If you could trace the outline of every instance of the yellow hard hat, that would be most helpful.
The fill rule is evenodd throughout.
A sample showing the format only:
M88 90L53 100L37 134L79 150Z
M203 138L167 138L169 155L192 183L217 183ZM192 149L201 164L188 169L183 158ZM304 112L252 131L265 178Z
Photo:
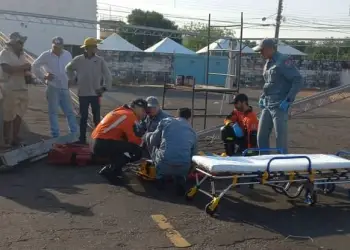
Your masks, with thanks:
M85 48L87 46L96 46L101 43L102 40L91 37L89 37L85 39L83 45L82 44L81 48Z

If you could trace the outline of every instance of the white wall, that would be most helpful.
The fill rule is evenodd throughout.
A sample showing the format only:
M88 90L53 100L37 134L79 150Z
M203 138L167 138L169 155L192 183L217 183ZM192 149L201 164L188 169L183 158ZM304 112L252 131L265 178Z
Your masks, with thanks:
M0 23L0 31L8 35L9 33L17 31L29 37L25 46L27 50L37 55L51 47L51 39L55 36L60 36L64 38L66 44L75 45L80 45L87 36L96 37L97 33L96 29L73 27L69 27L56 24L43 24L31 22L26 22L27 18L23 18L24 21L3 20L1 16ZM25 0L1 0L0 10L6 10L57 16L97 21L97 0Z

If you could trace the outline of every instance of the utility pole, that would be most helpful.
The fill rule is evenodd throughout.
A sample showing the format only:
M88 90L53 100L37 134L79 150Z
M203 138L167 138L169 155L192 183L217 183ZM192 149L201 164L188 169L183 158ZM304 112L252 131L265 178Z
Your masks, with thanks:
M279 32L282 18L283 4L283 0L278 0L278 6L276 20L275 37L276 40L278 41L279 36Z

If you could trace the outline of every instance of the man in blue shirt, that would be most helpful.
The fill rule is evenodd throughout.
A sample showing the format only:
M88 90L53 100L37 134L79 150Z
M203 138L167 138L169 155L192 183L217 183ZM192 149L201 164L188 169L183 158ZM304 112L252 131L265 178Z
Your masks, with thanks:
M150 150L151 157L153 162L156 167L156 175L158 187L162 188L164 184L164 177L171 176L176 177L177 190L180 195L184 192L184 185L192 163L192 156L197 153L197 136L190 123L191 113L191 109L186 108L179 109L177 118L169 117L161 120L155 131L153 132L146 133L145 138L147 146Z
M160 106L159 102L157 98L153 96L150 96L146 98L147 104L147 115L145 119L140 123L141 128L145 133L148 132L154 132L158 126L159 122L165 118L170 117L170 115L162 110ZM145 142L143 145L143 154L145 158L150 158L149 152L150 150L147 146Z
M150 96L146 98L146 100L148 104L147 112L147 116L145 120L144 120L147 132L151 132L155 131L158 125L161 120L170 116L170 115L163 111L160 107L160 106L159 102L157 98L153 96Z
M297 69L294 65L292 60L288 56L280 54L277 50L277 45L274 39L263 39L258 46L254 47L253 51L260 52L266 61L263 72L263 76L265 81L262 94L259 101L259 105L262 110L259 123L258 134L258 144L259 148L269 148L269 138L273 128L275 129L276 141L276 147L282 149L286 155L288 152L288 142L287 137L288 129L287 125L288 119L288 110L290 106L294 101L296 96L302 87L303 82L302 77Z

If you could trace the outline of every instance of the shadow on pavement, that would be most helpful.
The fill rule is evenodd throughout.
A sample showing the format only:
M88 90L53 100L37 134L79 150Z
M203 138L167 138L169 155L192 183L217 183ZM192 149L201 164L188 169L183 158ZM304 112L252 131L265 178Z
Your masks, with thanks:
M171 182L167 182L166 185L165 190L161 190L161 191L156 188L155 182L151 181L146 181L140 179L136 180L138 185L139 183L141 187L140 191L135 185L131 185L135 182L135 177L129 174L125 176L124 181L124 186L127 190L135 195L166 202L178 204L186 204L186 199L182 196L177 195L176 192L175 186Z
M96 173L96 167L86 167L82 168L74 167L55 167L45 164L45 162L39 162L35 164L23 164L14 171L0 175L0 196L33 210L52 213L64 212L84 216L94 216L93 212L91 211L91 207L75 205L60 199L61 194L78 195L74 197L79 203L79 195L83 190L77 186L87 184L99 184L104 182ZM68 196L64 196L64 199L71 198Z
M261 189L254 189L252 190L247 187L235 188L234 196L226 196L227 200L220 201L217 219L228 222L241 222L270 231L287 237L291 235L315 238L319 237L335 235L344 235L350 232L350 219L348 215L350 209L350 205L344 201L332 202L326 205L328 198L320 194L322 201L313 207L309 207L303 203L303 197L286 201L294 206L293 207L284 209L278 209L278 202L286 202L284 199L276 199L284 197L272 191ZM188 201L183 197L176 196L174 189L170 183L165 191L158 191L153 182L139 181L143 188L140 192L132 185L128 185L130 178L125 185L126 189L136 195L171 203L188 205L193 206L204 212L205 205L211 200L208 197L198 194L194 200ZM339 187L337 192L333 193L330 198L336 198L347 199L344 189ZM272 203L272 208L265 207L264 204ZM204 190L211 190L207 188Z
M335 235L344 235L350 233L350 219L348 215L350 208L350 204L343 202L337 202L334 204L319 203L312 207L303 204L301 199L289 200L287 201L294 206L286 209L274 209L265 207L260 204L254 204L238 198L229 197L227 201L223 201L220 205L218 219L225 221L238 221L283 235L284 237L293 236L298 236L315 238L319 237Z

